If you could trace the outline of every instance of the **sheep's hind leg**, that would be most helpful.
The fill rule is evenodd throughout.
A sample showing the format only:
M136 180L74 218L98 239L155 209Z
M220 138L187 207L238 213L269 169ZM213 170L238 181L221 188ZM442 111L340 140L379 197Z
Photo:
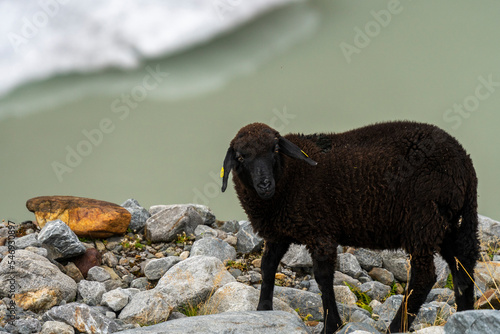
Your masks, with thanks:
M408 331L420 308L425 301L436 280L435 267L433 259L433 255L418 256L414 255L411 259L411 274L409 283L407 287L403 301L398 311L389 328L389 333L400 333Z
M262 282L260 296L257 310L273 310L273 298L274 284L276 271L280 261L287 251L289 247L290 243L283 243L267 242L266 243L261 265L262 277Z
M324 314L324 334L332 334L343 324L337 308L333 286L334 271L336 259L336 252L330 255L327 260L319 260L313 257L313 267L315 278L318 284L322 294L322 298Z

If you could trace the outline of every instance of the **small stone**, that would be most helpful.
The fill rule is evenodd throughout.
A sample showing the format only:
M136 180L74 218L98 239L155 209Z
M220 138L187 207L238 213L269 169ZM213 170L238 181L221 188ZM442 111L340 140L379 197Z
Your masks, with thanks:
M237 247L237 242L238 240L236 236L232 235L228 235L227 237L223 239L223 240L229 244L234 247Z
M261 267L262 259L256 259L251 262L252 264L255 268L259 268Z
M105 285L101 282L93 281L81 280L78 284L78 293L82 298L84 303L91 306L100 305L101 301L103 295L106 291Z
M231 260L236 260L236 250L226 242L217 238L210 237L206 237L198 240L194 243L190 252L190 257L197 256L197 255L212 256L217 258L222 261Z
M475 304L475 308L480 309L491 309L500 310L500 292L496 289L489 289L488 291L484 292L484 294L477 300Z
M207 237L211 237L216 238L217 236L217 231L213 229L208 226L204 225L199 225L195 228L194 233L194 234L197 240L203 238Z
M40 232L38 239L41 243L47 247L50 247L57 255L52 257L57 259L62 258L67 258L81 255L81 254L85 253L86 249L84 245L80 241L75 233L71 230L69 226L59 219L47 222Z
M128 303L131 298L131 295L129 291L120 288L104 293L102 296L102 304L109 307L114 311L117 312L124 308Z
M68 262L68 263L65 267L65 273L70 277L77 283L84 279L83 275L82 274L76 265L72 262Z
M32 233L34 234L29 234L15 239L15 243L16 249L24 249L28 247L41 247L41 243L38 239L38 234L36 233Z
M354 255L362 268L368 271L372 270L375 267L382 267L383 263L382 256L377 252L370 250L362 248L359 248L354 251Z
M111 279L111 275L104 268L97 266L93 266L95 267L90 268L88 272L87 278L88 280L93 281L103 282L107 280Z
M71 326L63 322L55 321L48 321L43 324L40 334L74 334L74 328Z
M193 234L196 227L204 223L199 213L191 206L172 206L154 214L146 221L145 230L145 235L147 240L153 242L170 242L176 239L178 234L182 234L184 232L188 235Z
M24 249L26 250L32 252L36 254L47 258L48 257L48 253L47 249L41 247L37 247L29 246Z
M284 256L281 261L284 264L289 267L296 268L300 267L301 268L311 268L313 264L312 258L310 254L305 245L292 244L289 248L287 252Z
M362 273L362 270L355 256L349 253L338 254L339 271L354 278L358 278Z
M374 267L369 273L369 274L373 279L378 281L386 285L391 285L394 281L395 280L394 276L391 272L386 269L382 268Z
M190 256L190 252L188 251L183 251L179 256L179 257L181 260L185 260Z
M147 290L145 289L149 286L149 282L147 278L145 277L141 277L136 279L135 279L130 283L130 287L132 288L136 288L140 290Z
M106 248L103 242L99 240L95 240L94 242L97 250L102 253L106 251Z
M359 288L362 292L367 294L370 298L375 299L381 301L388 295L391 290L392 289L388 286L376 281L372 281L372 282L363 283Z
M230 233L236 233L239 231L240 225L236 220L225 221L224 223L221 227L220 229L225 232Z
M350 305L355 305L357 300L357 299L353 292L346 286L334 286L335 298L337 302Z
M107 252L102 255L102 262L106 265L110 267L116 267L117 263L118 265L118 260L114 253L112 252Z
M145 276L150 280L156 280L161 278L165 272L167 272L172 266L181 261L181 257L172 256L159 259L154 259L148 262L145 267L144 272Z
M394 277L401 282L407 282L409 277L410 269L409 262L407 258L407 254L402 251L393 251L383 250L381 254L383 261L383 266L388 270L393 273Z
M79 256L74 258L71 260L78 268L84 277L87 277L88 272L90 268L101 265L101 254L94 248L88 248L85 253Z
M146 325L152 325L157 323L166 321L169 317L173 309L173 304L169 297L161 291L154 289L136 293L127 305L121 311L118 318L127 322L140 323Z

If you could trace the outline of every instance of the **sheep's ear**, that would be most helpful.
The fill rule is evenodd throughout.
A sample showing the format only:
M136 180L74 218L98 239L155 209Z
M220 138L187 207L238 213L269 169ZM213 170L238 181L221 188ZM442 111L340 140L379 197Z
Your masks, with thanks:
M279 143L280 151L289 156L293 158L297 158L298 159L303 160L309 164L314 166L318 163L308 157L308 155L297 146L288 140L283 137L279 137Z
M228 177L233 166L233 164L235 157L235 153L232 147L229 147L226 154L221 171L222 184L222 188L221 189L223 193L226 190L227 186Z

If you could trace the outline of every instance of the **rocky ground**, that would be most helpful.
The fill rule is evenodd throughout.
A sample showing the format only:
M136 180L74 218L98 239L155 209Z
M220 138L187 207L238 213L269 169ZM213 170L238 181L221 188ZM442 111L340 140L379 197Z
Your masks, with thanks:
M43 229L31 221L13 226L5 222L0 229L0 298L0 333L223 333L321 333L323 318L320 290L312 275L312 260L304 246L293 245L283 259L275 279L274 312L256 312L261 276L260 264L263 241L253 231L248 221L218 221L209 208L199 205L162 205L144 209L133 199L121 204L131 213L127 231L122 234L100 239L93 238L90 226L77 236L68 223L57 219L44 222ZM359 329L373 334L385 331L400 304L410 270L406 253L339 247L339 264L333 281L338 306L345 324L340 333L353 333ZM481 216L482 261L478 263L475 273L477 304L479 310L456 313L448 267L438 255L435 260L439 279L411 328L419 333L463 333L465 328L472 328L474 333L500 333L500 314L491 308L499 309L500 259L500 223ZM16 250L9 253L9 235L14 235ZM99 236L106 235L105 231L99 226ZM12 322L10 315L17 315Z

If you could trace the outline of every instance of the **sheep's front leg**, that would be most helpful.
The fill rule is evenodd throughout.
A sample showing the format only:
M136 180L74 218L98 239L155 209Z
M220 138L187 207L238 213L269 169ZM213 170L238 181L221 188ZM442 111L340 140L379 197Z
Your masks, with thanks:
M273 302L272 304L275 277L276 271L280 261L287 251L289 247L290 243L282 242L284 243L266 242L266 243L261 265L262 278L262 282L259 302L258 305L257 310L273 310Z
M336 252L327 256L313 257L313 267L315 278L318 284L322 294L324 321L324 334L332 334L342 325L342 321L338 312L333 286L333 282L336 259Z

